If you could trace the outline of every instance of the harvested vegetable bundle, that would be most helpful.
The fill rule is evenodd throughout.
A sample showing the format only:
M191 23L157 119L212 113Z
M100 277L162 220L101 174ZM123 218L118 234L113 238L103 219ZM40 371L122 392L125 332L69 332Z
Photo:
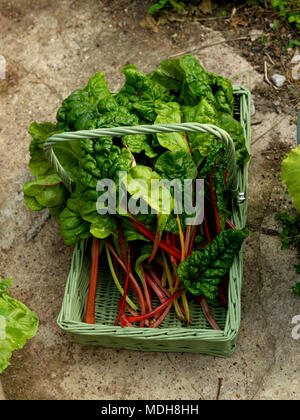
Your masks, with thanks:
M206 299L212 300L218 298L226 305L226 276L248 232L236 230L231 221L231 199L227 181L228 165L225 145L217 140L212 133L168 133L132 135L86 139L56 144L52 149L72 182L65 184L44 154L43 147L46 139L59 132L115 127L193 122L216 125L230 133L235 146L237 164L243 166L249 158L242 127L233 117L233 96L231 83L228 79L206 72L192 55L187 55L179 59L163 61L156 70L147 75L137 71L133 65L122 68L126 79L123 89L114 94L108 90L102 71L93 76L84 89L74 91L62 104L57 113L57 125L32 123L29 131L32 136L30 170L35 179L24 185L25 202L31 210L39 210L47 206L52 214L60 219L62 236L67 246L89 237L93 239L90 283L85 320L89 323L95 323L95 295L99 263L108 264L114 282L120 293L120 302L116 325L131 326L137 321L141 327L158 327L173 306L177 316L182 322L191 323L189 299L198 299L207 318L213 328L218 328L209 311ZM174 181L184 197L188 196L192 204L198 201L199 193L197 181L204 179L204 224L190 223L191 218L199 221L199 215L193 206L183 208L174 191L165 185Z

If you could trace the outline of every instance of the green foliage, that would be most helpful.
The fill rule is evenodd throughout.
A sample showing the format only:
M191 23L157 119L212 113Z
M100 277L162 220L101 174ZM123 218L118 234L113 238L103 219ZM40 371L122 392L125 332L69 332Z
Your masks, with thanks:
M292 287L293 292L296 293L300 298L300 284L298 281L294 287Z
M288 249L292 246L296 248L299 260L300 256L300 215L298 215L294 218L286 213L280 213L275 215L275 219L282 223L282 231L280 236L282 243L282 249ZM300 296L300 283L298 283L291 289ZM296 273L300 275L300 265L296 265Z
M187 4L194 4L194 5L198 3L198 0L180 0L182 1L174 0L158 0L157 3L156 3L149 8L148 11L149 14L153 14L157 11L162 9L166 7L170 7L176 12L180 14L183 11Z
M171 180L175 179L179 179L183 181L185 179L195 179L197 176L197 168L190 154L183 150L175 151L172 152L168 151L164 153L158 158L156 162L155 169L161 176L163 178Z
M285 20L295 28L299 36L300 34L300 15L299 0L245 0L241 3L245 3L250 6L257 5L266 8L272 8L277 15L280 20ZM196 5L200 4L200 0L159 0L148 9L148 13L153 14L158 11L165 8L169 8L175 12L180 14L189 4ZM300 41L296 39L292 39L288 46L292 48L300 45ZM227 11L218 12L217 16L226 16ZM276 18L274 21L274 31L278 26L278 22L279 22ZM231 3L239 3L241 2L234 1Z
M66 188L62 183L62 181L51 166L44 153L43 148L46 139L52 135L58 132L57 126L49 122L39 124L35 122L29 127L29 132L33 138L30 145L30 157L29 168L31 173L36 179L28 182L23 185L24 199L27 206L33 211L39 211L45 208L49 208L53 217L57 217L64 207L69 194ZM57 148L56 152L66 166L66 171L69 167L74 168L74 164L78 160L73 158L72 148L65 150L61 147L62 153ZM66 163L70 161L70 166Z
M155 101L155 109L157 116L155 120L155 124L160 124L181 123L182 117L180 106L177 102L172 102L164 103L161 101ZM171 151L182 150L188 153L188 145L184 133L161 133L157 135L157 139L160 145L165 148Z
M282 176L282 182L287 186L289 193L292 198L294 204L299 214L300 212L300 181L299 183L300 177L300 144L297 148L292 150L285 158L282 162L281 168Z
M205 247L203 251L193 251L191 255L183 262L178 266L178 274L180 279L188 290L194 295L198 296L203 294L210 299L214 299L218 294L218 285L230 268L233 262L234 257L236 256L240 249L244 240L248 235L248 231L246 230L228 230L222 231L219 235L215 237L213 241Z
M91 139L60 143L53 148L59 162L72 180L73 192L67 191L60 178L46 158L43 148L47 138L57 132L110 127L189 122L207 123L217 125L230 133L235 144L237 164L242 166L249 158L242 126L233 118L233 94L231 82L226 78L207 72L191 54L178 59L162 61L156 70L148 74L140 73L134 65L125 66L122 70L126 81L119 92L111 93L108 89L102 72L96 73L89 81L85 88L72 92L63 102L57 113L57 124L45 123L33 123L29 129L33 139L30 146L30 170L35 179L23 185L24 199L30 209L37 210L48 207L51 213L59 218L62 236L66 245L72 245L83 239L94 237L105 240L109 236L119 250L119 228L123 233L125 247L134 240L141 243L132 245L135 254L137 271L141 278L140 263L156 253L152 245L143 250L141 245L153 240L157 245L165 231L181 236L185 243L192 230L187 229L186 214L175 215L176 204L174 190L166 187L163 180L180 180L185 195L183 180L205 179L205 192L209 198L206 205L214 208L211 224L218 213L218 229L223 230L219 236L213 227L211 235L212 242L201 251L195 251L179 269L185 287L192 293L202 293L210 299L217 294L217 285L228 271L246 235L244 231L225 230L225 222L232 212L226 182L227 158L225 146L212 135L203 133L164 133L135 136L131 135ZM177 245L166 244L173 253L176 248L180 255L180 237ZM109 181L114 188L107 191L101 180ZM123 209L121 197L127 198L128 209ZM204 239L201 227L195 244ZM191 184L191 202L195 201L194 185ZM110 212L107 204L113 204L117 214ZM134 213L136 220L135 224L131 224L130 213ZM194 277L194 271L201 272L200 280ZM211 205L212 188L215 200ZM137 214L132 208L142 211ZM120 180L123 184L120 192Z
M281 165L282 171L282 180L284 184L286 184L289 193L291 197L298 213L300 213L300 145L297 148L292 150L283 160ZM298 258L300 258L300 214L293 218L288 213L280 213L275 215L275 219L282 223L281 242L282 240L282 249L288 249L292 246L296 248L298 254ZM293 289L299 295L299 282ZM300 274L300 265L297 265L296 270L297 274Z
M275 215L275 220L280 221L283 229L280 236L282 241L282 249L288 249L292 246L296 247L296 249L300 251L300 217L299 215L294 218L289 215L290 214L284 213L279 213Z
M5 281L0 277L0 373L9 365L9 361L13 351L22 349L26 342L26 340L31 338L36 334L38 326L38 319L36 315L21 302L11 297L8 291L12 278Z
M79 240L92 236L103 239L116 233L118 223L124 224L125 240L141 239L141 234L133 227L125 223L119 202L115 202L120 214L99 214L99 209L107 208L104 203L109 197L107 191L97 190L98 180L107 179L115 182L117 199L119 184L119 172L128 173L125 195L131 196L137 207L143 203L155 212L144 222L153 232L167 230L178 234L178 224L173 214L174 197L166 188L160 188L160 194L151 194L150 180L160 181L164 176L168 179L195 179L199 174L207 178L212 171L217 206L220 212L221 226L225 228L225 220L228 214L227 188L224 184L224 172L227 166L227 159L224 147L210 135L204 133L196 134L170 133L81 140L76 142L67 142L54 146L54 151L64 169L72 179L74 190L71 194L64 186L62 181L46 158L43 149L46 139L58 132L105 127L132 126L143 124L157 124L195 122L215 124L230 132L235 144L238 165L243 165L249 158L242 127L233 117L233 96L231 82L223 77L207 72L191 54L178 59L162 61L156 70L148 74L140 73L134 65L125 66L122 70L125 77L125 83L119 92L112 94L108 89L102 72L96 73L89 81L85 88L73 91L63 102L57 113L57 123L32 124L29 131L33 138L30 147L30 170L35 179L23 185L24 199L30 210L40 210L48 206L52 215L59 217L62 237L67 245L75 244Z
M278 10L279 11L278 16L288 20L288 22L294 25L299 35L300 35L300 14L299 1L291 0L272 0L271 5L271 7Z

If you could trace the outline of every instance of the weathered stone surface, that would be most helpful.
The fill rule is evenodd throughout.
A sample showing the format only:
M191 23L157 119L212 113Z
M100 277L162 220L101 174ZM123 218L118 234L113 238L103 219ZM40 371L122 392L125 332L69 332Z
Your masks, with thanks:
M249 181L249 225L251 233L245 245L245 261L241 328L236 352L227 360L193 354L172 354L105 349L100 347L82 348L56 326L56 321L60 308L73 249L64 247L60 237L58 222L48 217L47 212L31 213L23 203L22 185L28 178L29 143L28 126L33 121L54 121L56 111L63 98L73 90L83 86L91 75L100 70L104 70L111 88L118 89L124 82L120 70L123 65L134 62L141 71L151 71L162 60L184 52L192 52L208 70L230 77L234 83L250 88L263 81L263 75L259 74L225 42L221 34L194 23L185 28L186 39L179 45L173 44L170 29L160 26L157 34L142 28L139 23L151 2L130 2L128 9L120 11L117 1L112 1L110 10L99 0L77 1L71 8L69 1L7 1L0 14L1 34L1 54L6 58L8 78L0 85L0 273L3 277L14 276L12 294L21 299L37 313L40 319L40 326L36 337L28 342L22 350L13 354L11 364L1 376L7 399L216 399L219 378L223 378L220 399L280 398L299 399L300 391L296 370L299 365L299 343L291 339L291 318L300 313L299 302L289 289L295 280L294 267L296 256L290 251L280 252L279 227L274 221L274 214L280 209L292 208L277 178L279 161L266 153L272 145L285 146L287 150L295 143L296 127L288 116L256 109L255 119L262 122L253 127L253 140L260 139L253 145ZM261 137L268 130L281 119L280 124ZM119 19L112 17L114 6Z

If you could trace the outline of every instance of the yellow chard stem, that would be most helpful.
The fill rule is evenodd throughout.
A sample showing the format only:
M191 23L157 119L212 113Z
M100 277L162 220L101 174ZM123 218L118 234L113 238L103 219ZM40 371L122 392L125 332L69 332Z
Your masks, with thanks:
M179 230L179 234L181 246L181 262L183 262L184 261L186 256L185 249L185 242L183 233L180 220L179 217L178 213L177 216L177 221ZM182 297L182 300L185 312L187 322L190 323L190 312L187 299L185 293L183 293L181 297ZM179 278L177 276L175 285L175 289L176 291L176 286L178 287L179 282Z
M174 292L173 282L173 278L168 264L165 256L163 252L163 258L164 270L166 274L167 280L168 280L170 293L173 294ZM175 310L176 313L178 318L183 321L185 320L183 316L178 302L176 298L173 302Z
M163 287L166 287L167 280L165 268L164 267L162 278L161 283Z

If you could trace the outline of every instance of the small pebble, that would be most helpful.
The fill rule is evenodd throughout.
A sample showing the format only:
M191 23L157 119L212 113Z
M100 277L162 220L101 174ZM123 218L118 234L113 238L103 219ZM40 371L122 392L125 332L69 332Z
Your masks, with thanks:
M292 59L291 62L291 64L298 64L296 63L300 62L300 54L295 54Z
M282 87L284 84L286 80L286 77L282 75L276 74L275 74L270 77L272 78L270 78L274 85L278 87Z
M300 80L300 62L295 66L293 67L292 72L292 78L295 80Z
M261 30L253 29L255 30L251 30L249 33L251 41L252 42L253 42L260 37L263 33Z
M259 46L254 46L251 48L252 52L260 52L262 48Z

